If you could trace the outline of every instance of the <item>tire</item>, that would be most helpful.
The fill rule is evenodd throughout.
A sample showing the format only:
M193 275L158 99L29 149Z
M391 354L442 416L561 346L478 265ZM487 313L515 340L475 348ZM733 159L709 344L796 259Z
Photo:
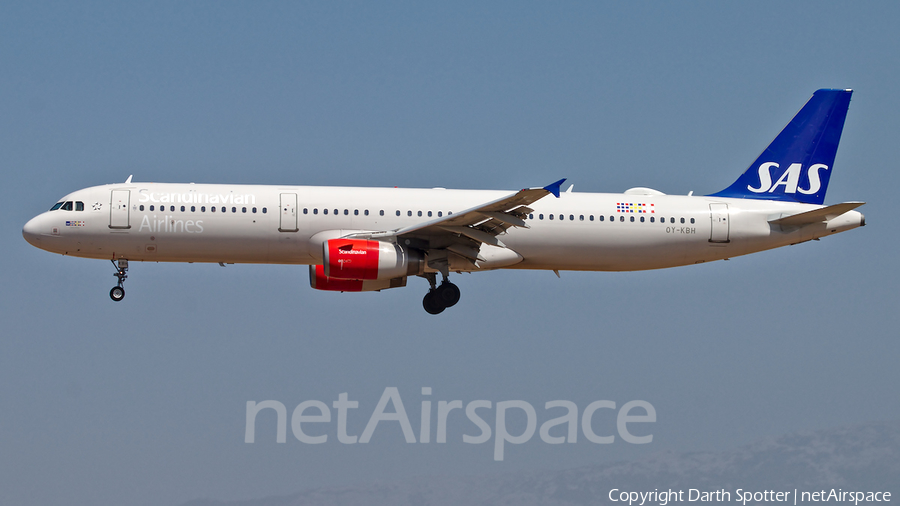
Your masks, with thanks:
M460 299L460 290L457 285L450 282L445 282L438 287L436 291L438 297L445 308L453 307Z
M111 289L109 293L110 297L113 301L118 302L122 300L125 296L125 292L123 287L116 286Z
M430 314L435 315L439 314L444 311L445 307L437 295L437 290L433 291L429 291L423 299L423 306L426 311Z

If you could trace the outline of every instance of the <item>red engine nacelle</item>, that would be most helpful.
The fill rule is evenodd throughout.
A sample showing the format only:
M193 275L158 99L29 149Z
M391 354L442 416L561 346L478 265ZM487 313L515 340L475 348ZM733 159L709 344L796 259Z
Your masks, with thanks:
M320 265L309 265L310 285L314 289L330 291L353 292L378 291L380 290L406 286L407 277L370 280L346 279L340 279L326 276L324 272L324 266Z
M417 250L406 249L395 243L360 239L332 239L323 243L323 274L329 278L349 280L383 280L424 273L424 255Z

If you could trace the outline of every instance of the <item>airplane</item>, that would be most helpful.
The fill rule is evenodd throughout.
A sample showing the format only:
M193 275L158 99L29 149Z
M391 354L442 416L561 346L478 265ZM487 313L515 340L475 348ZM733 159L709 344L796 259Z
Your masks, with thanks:
M146 183L133 182L130 175L124 183L91 187L71 193L24 225L23 238L38 248L58 254L112 261L118 282L110 291L112 301L122 301L129 262L192 262L292 264L307 265L312 289L347 292L377 291L406 286L409 276L423 277L430 284L422 305L429 314L438 314L460 301L460 289L449 280L450 273L474 272L498 269L533 269L559 271L637 271L703 263L805 242L865 225L865 216L856 210L864 201L823 205L852 90L819 89L744 173L728 188L706 196L670 195L642 186L617 194L561 192L564 180L516 192L477 190Z

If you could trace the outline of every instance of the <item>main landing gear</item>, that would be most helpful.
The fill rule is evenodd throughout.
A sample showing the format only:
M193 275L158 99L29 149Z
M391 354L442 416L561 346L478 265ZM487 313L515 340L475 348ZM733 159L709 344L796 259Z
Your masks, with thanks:
M460 292L459 288L448 280L446 274L439 286L436 283L436 273L429 273L424 276L428 279L431 287L423 300L423 308L430 314L435 315L443 312L446 308L451 307L459 301L460 297Z
M117 286L112 288L109 293L111 299L117 302L122 300L125 295L124 286L124 282L127 277L128 263L128 259L119 259L118 261L112 260L111 261L118 271L114 274L118 279Z

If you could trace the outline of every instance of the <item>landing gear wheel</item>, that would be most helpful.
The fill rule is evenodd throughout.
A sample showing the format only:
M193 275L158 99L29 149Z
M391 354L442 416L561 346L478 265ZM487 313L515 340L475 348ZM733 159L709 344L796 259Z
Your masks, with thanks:
M460 300L460 291L458 286L448 281L444 281L435 291L437 297L445 308L453 307Z
M111 299L116 302L120 301L124 298L125 294L124 287L116 286L111 289L109 294Z
M430 314L435 315L439 314L444 311L446 307L441 301L437 294L437 290L430 290L423 299L423 306L426 311Z
M123 285L125 280L127 277L128 263L128 259L118 259L118 261L114 260L110 260L116 268L116 272L114 275L118 280L118 284L110 290L109 294L111 299L116 302L120 301L124 298L125 294Z

